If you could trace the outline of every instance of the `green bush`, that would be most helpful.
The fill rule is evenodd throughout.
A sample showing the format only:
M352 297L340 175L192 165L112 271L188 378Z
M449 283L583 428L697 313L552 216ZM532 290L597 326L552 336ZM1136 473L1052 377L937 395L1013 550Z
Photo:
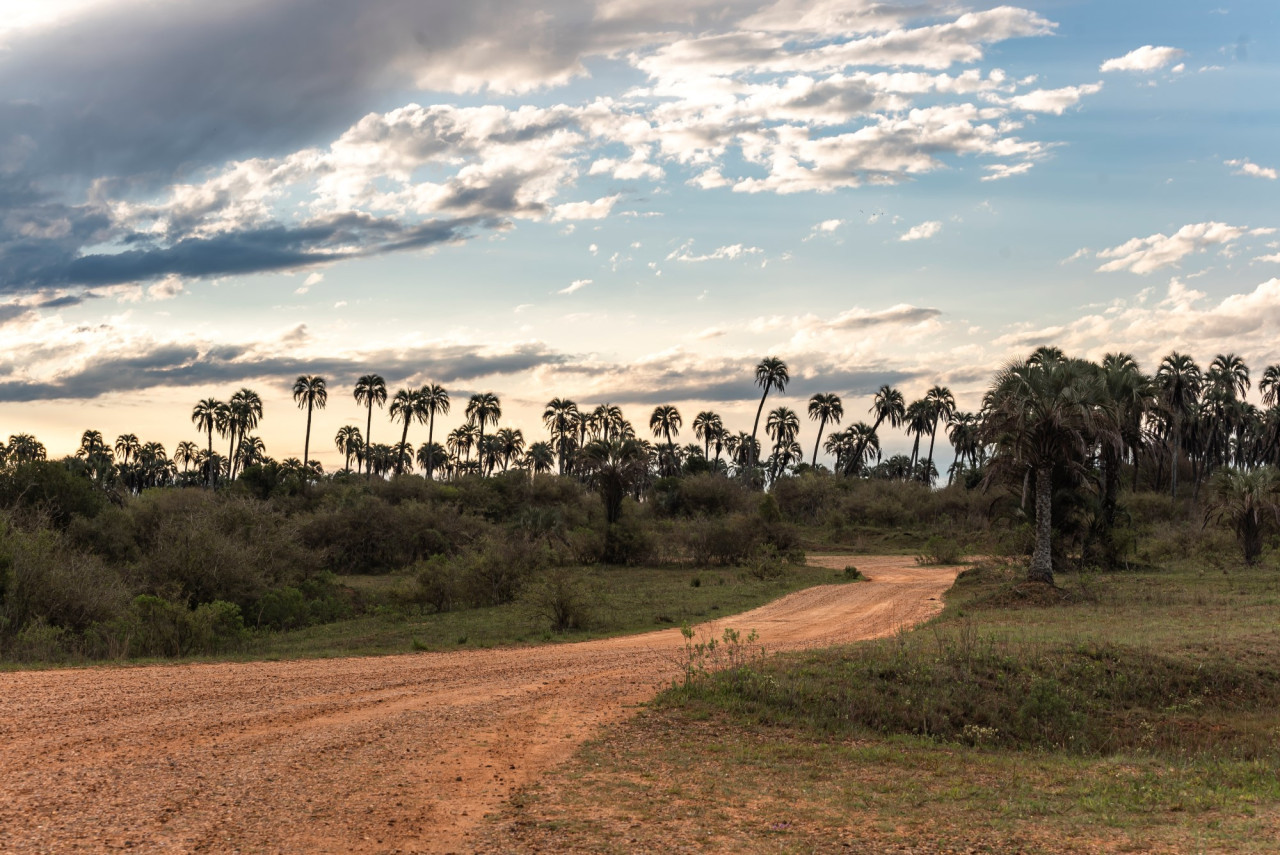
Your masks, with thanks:
M0 517L0 617L0 635L15 635L36 622L78 633L96 622L114 618L124 610L130 593L119 574L95 556L70 547L64 535L49 528L28 532L15 528L6 518Z
M424 561L419 561L413 568L414 585L410 594L410 601L419 607L429 605L438 613L451 611L461 598L461 586L457 560L441 555L436 555Z
M586 629L591 621L590 605L593 599L590 589L581 571L563 566L545 571L529 588L526 597L536 616L546 622L554 633Z

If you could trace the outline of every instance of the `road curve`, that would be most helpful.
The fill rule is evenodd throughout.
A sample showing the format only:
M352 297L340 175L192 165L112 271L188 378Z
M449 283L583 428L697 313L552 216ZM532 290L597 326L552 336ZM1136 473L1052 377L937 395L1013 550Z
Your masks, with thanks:
M142 852L465 852L472 824L608 723L621 719L678 674L683 641L677 629L573 644L364 658L85 669L0 674L0 853L97 852L120 847ZM923 568L902 557L824 556L810 561L837 569L853 562L873 579L870 583L813 587L749 612L699 627L699 634L718 635L723 625L757 633L770 651L835 644L885 635L934 615L959 568Z

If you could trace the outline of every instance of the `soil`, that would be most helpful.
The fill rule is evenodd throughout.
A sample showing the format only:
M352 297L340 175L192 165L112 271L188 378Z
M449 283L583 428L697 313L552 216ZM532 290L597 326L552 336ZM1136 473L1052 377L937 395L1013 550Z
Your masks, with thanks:
M482 818L609 723L621 720L679 675L683 637L675 629L575 644L347 659L102 668L0 674L0 851L8 853L132 850L147 852L470 852L469 833ZM719 635L723 626L755 631L769 651L828 645L885 635L934 615L960 567L917 567L909 557L819 556L811 562L838 570L855 563L872 581L810 588L745 614L702 625L698 635Z

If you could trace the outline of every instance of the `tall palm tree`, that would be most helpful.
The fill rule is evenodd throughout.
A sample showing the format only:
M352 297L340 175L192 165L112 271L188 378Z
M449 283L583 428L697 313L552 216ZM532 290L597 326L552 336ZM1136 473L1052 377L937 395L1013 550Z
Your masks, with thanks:
M926 393L926 400L929 405L930 425L929 423L930 442L928 456L928 464L925 469L926 473L933 471L933 454L938 422L949 423L956 410L956 403L953 395L949 388L936 385Z
M516 428L505 427L498 430L494 435L499 456L502 461L502 467L504 472L508 471L511 461L518 458L523 454L525 443L522 431Z
M918 453L922 435L928 431L932 416L932 405L927 399L920 399L907 406L904 422L908 436L914 436L914 442L910 458L913 474L919 458Z
M354 387L353 396L357 404L365 406L367 410L367 421L364 439L366 446L372 442L371 437L372 410L375 405L380 408L385 404L387 397L387 392L384 378L377 374L367 374L359 377ZM372 473L366 460L366 474Z
M1052 478L1055 465L1082 471L1091 452L1098 446L1119 445L1120 441L1114 406L1109 400L1098 367L1080 359L1013 362L998 372L983 400L983 439L995 446L994 469L1020 475L1029 466L1035 478L1035 546L1027 578L1053 584L1051 541L1052 531Z
M305 408L307 412L306 430L304 442L303 468L308 469L311 464L309 456L309 440L313 409L324 409L327 403L327 386L324 377L312 375L299 375L293 387L293 398L300 409Z
M773 389L783 392L789 380L788 366L781 359L774 357L765 357L755 368L755 383L763 389L751 435L754 440L758 437L758 427L765 400L769 392ZM757 458L751 462L758 465L759 441L754 446Z
M626 420L619 406L609 403L605 403L595 407L590 416L590 424L593 428L597 437L609 441L623 439L625 432Z
M466 410L466 415L469 420L477 425L479 433L476 445L479 452L484 446L484 429L486 424L495 424L502 416L500 401L497 395L491 392L473 394L469 400Z
M542 416L543 423L549 431L551 440L559 459L559 474L566 475L568 458L576 446L582 418L576 403L571 399L556 397L547 403Z
M823 432L828 422L838 425L843 417L843 408L841 399L835 393L817 393L810 398L808 406L808 417L812 420L820 422L811 459L812 465L817 466L817 457Z
M1183 427L1199 398L1203 382L1203 378L1199 367L1190 356L1173 351L1163 359L1157 371L1155 379L1161 405L1171 417L1171 430L1173 443L1171 470L1171 496L1176 499L1178 471L1182 448Z
M265 444L261 438L253 435L246 435L240 442L237 448L238 466L241 471L264 462L267 458Z
M434 425L434 419L437 414L446 415L450 412L451 403L448 392L440 385L432 383L423 386L419 392L419 399L422 410L427 416L429 433L427 442L428 456L425 466L427 480L433 479L436 449L440 447L433 441Z
M882 423L888 421L890 426L896 428L902 425L906 417L906 408L905 399L901 392L891 385L883 384L874 395L869 412L877 417L871 427L870 434L878 437L878 431ZM860 466L865 458L865 449L859 447L849 460Z
M1276 406L1280 392L1280 365L1273 364L1265 367L1259 386L1263 402L1268 408Z
M673 463L674 437L679 434L679 430L682 425L682 418L677 408L669 404L656 406L649 420L649 426L655 438L665 437L668 448L668 453L664 461L667 474L676 474L677 469L673 471Z
M439 444L429 440L419 448L417 454L417 463L423 468L424 472L431 472L437 464L447 459L447 450Z
M219 413L223 406L218 400L211 398L206 398L197 403L193 409L191 419L198 431L207 432L207 455L205 459L207 486L212 487L214 483L215 471L210 463L213 459L212 434L218 422Z
M352 456L361 454L363 450L363 439L357 426L347 425L339 428L335 436L335 444L340 453L344 454L345 462L345 470L350 473L351 469L350 465Z
M402 450L407 447L407 433L410 422L416 420L420 423L426 422L426 410L422 400L421 390L407 389L401 389L394 394L389 410L392 421L399 419L402 423L402 436L397 448ZM406 455L402 453L397 455L395 472L396 476L402 474Z

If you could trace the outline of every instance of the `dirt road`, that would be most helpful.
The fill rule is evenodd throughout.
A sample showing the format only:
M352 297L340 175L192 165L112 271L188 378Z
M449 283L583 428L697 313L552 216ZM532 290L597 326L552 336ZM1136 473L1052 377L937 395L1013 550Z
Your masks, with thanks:
M467 829L547 767L566 757L604 724L620 719L677 675L683 641L677 629L566 645L351 659L94 669L0 674L0 853L98 851L119 848L148 852L467 852ZM720 623L744 631L755 629L770 651L839 643L887 634L935 614L956 569L915 567L909 558L837 556L813 561L837 569L852 562L873 578L871 583L813 588ZM717 623L700 629L719 635Z

